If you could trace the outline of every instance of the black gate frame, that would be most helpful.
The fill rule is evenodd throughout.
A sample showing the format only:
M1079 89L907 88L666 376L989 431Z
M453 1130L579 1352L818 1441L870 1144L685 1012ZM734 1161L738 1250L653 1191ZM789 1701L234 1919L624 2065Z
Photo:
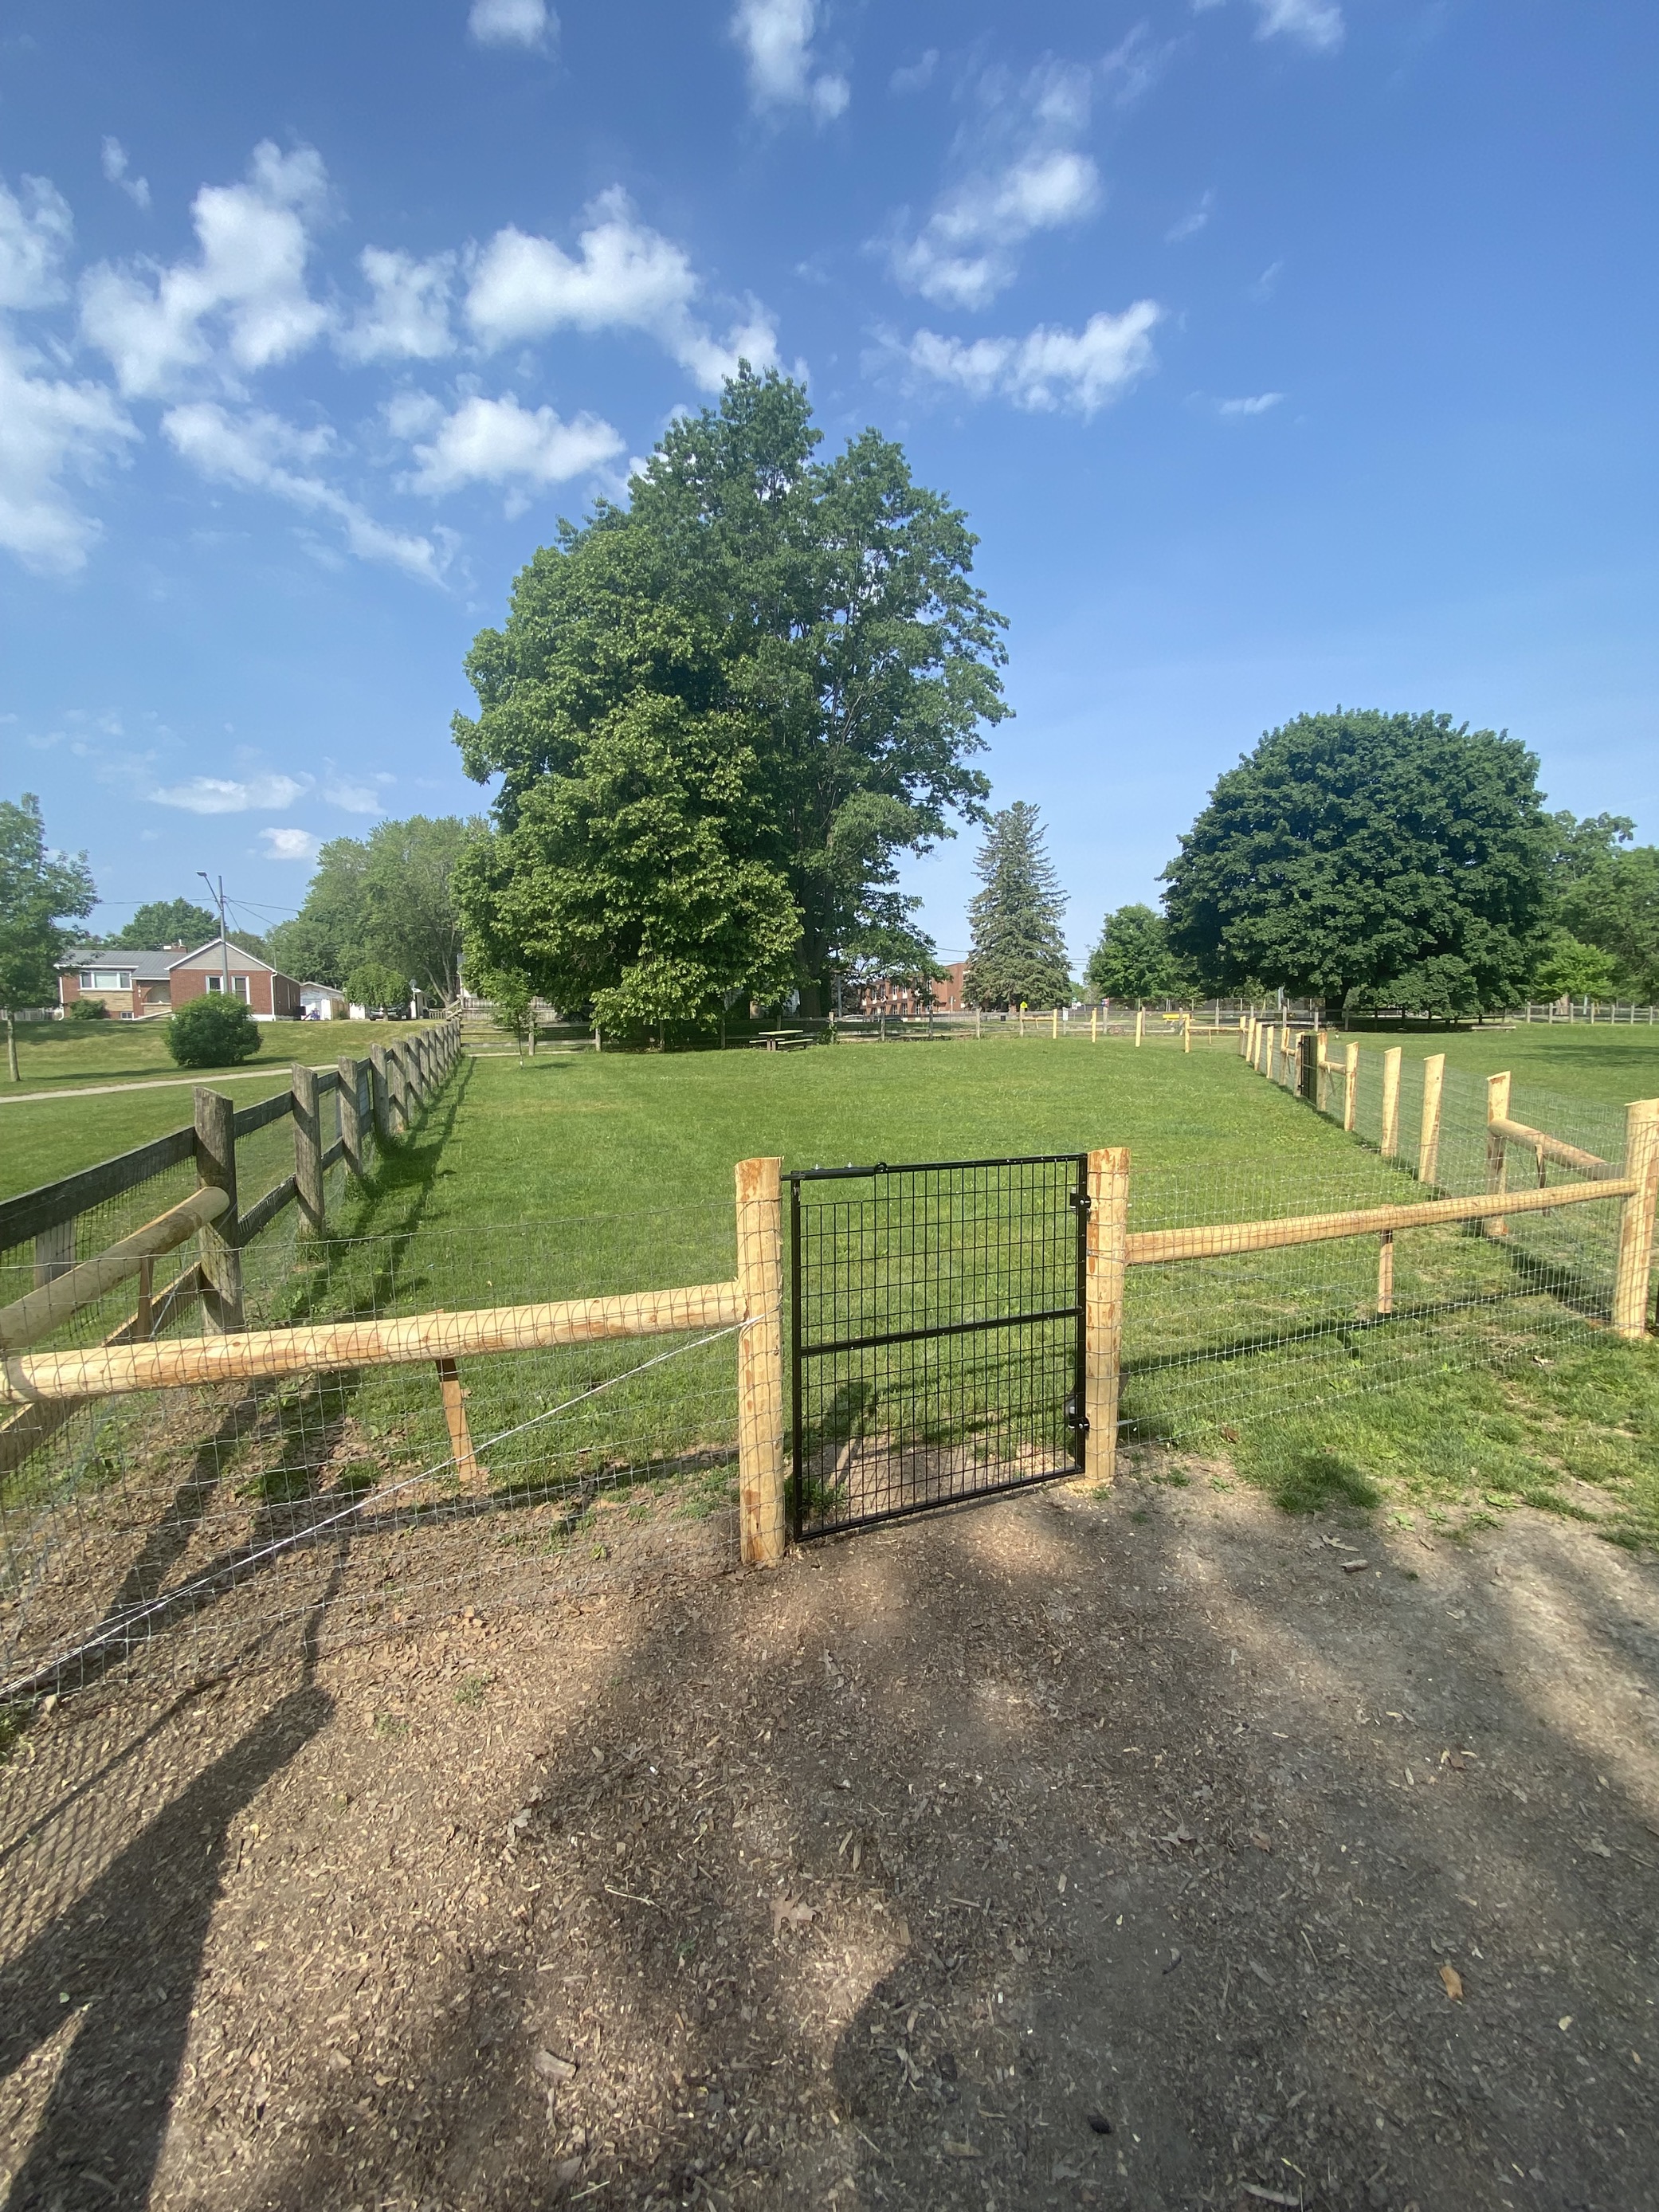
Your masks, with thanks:
M785 1177L790 1187L791 1449L788 1509L790 1540L799 1544L1068 1478L1083 1470L1087 1432L1085 1324L1089 1197L1087 1152L957 1160L787 1170ZM1067 1319L1073 1322L1073 1380L1062 1413L1072 1446L1071 1465L999 1481L962 1492L898 1504L818 1528L805 1528L801 1507L804 1485L803 1366L806 1359L890 1345L984 1333L1042 1322ZM803 1342L801 1185L811 1182L1063 1164L1072 1165L1075 1177L1067 1200L1075 1218L1073 1298L1069 1304L891 1331L880 1331L818 1344Z

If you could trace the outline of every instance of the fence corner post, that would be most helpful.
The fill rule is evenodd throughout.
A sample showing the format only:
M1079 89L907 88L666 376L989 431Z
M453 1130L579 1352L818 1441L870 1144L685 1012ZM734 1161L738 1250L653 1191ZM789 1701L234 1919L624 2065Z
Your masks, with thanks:
M1615 1333L1628 1340L1639 1341L1645 1336L1655 1239L1656 1199L1659 1196L1659 1098L1634 1103L1627 1107L1624 1169L1638 1188L1622 1202L1611 1323Z
M736 1167L738 1278L745 1314L738 1340L740 1556L744 1565L775 1565L782 1558L785 1547L781 1188L781 1158L760 1158L740 1161Z
M1506 1146L1504 1135L1492 1125L1510 1119L1511 1073L1504 1072L1487 1078L1487 1188L1501 1194L1506 1187ZM1486 1220L1486 1232L1489 1237L1502 1237L1508 1234L1507 1223L1499 1216Z
M294 1126L295 1194L306 1230L319 1237L324 1231L324 1206L319 1091L317 1070L308 1066L294 1062L290 1069Z
M227 1194L228 1207L215 1221L204 1224L198 1231L203 1310L208 1330L216 1333L239 1331L245 1327L239 1224L234 1104L230 1098L202 1085L194 1090L195 1159L198 1188L219 1188Z
M1445 1056L1443 1053L1425 1057L1424 1064L1424 1081L1417 1179L1422 1183L1432 1186L1437 1181L1438 1149L1440 1136Z
M1127 1250L1127 1212L1130 1153L1127 1146L1092 1150L1088 1156L1084 1332L1085 1470L1096 1482L1109 1483L1115 1478L1119 1414L1121 1368Z

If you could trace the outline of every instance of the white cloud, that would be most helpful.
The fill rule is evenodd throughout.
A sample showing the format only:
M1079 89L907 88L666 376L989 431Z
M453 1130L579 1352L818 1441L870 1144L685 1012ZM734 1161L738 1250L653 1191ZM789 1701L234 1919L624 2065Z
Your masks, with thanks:
M915 64L896 69L889 79L889 90L895 94L902 95L921 91L933 82L940 56L937 47L926 50Z
M100 532L98 522L81 510L63 488L62 477L68 472L86 479L140 434L108 389L90 381L72 382L40 374L40 356L14 342L0 326L0 544L33 571L65 575L79 569Z
M58 266L71 240L74 227L69 205L47 179L27 175L21 178L22 197L21 200L0 180L0 308L31 308L50 304L64 295Z
M902 351L914 374L932 381L957 386L975 400L1003 396L1019 407L1036 411L1073 410L1088 416L1120 397L1155 365L1150 334L1164 315L1156 302L1141 300L1117 316L1099 312L1079 332L1041 325L1023 338L1002 337L965 341L921 330Z
M454 264L453 255L440 254L422 261L404 252L370 246L360 255L360 265L372 289L373 301L360 308L350 325L336 341L343 356L357 362L399 358L434 360L453 349L448 317L448 297Z
M256 147L245 184L201 188L191 207L200 258L164 268L97 265L82 281L82 329L86 337L110 357L125 394L159 394L176 387L183 372L210 364L213 347L205 325L220 325L232 368L255 371L306 349L326 325L329 313L306 289L305 269L311 246L308 226L320 218L326 197L326 174L320 158L308 148L284 155L270 141Z
M266 826L258 834L265 848L264 857L276 860L309 863L315 859L320 848L320 839L314 834L297 828Z
M1221 416L1235 418L1257 416L1266 413L1282 403L1285 396L1283 392L1273 391L1257 395L1221 400L1218 404L1218 412Z
M353 781L331 773L323 786L323 797L331 804L346 811L362 814L380 814L385 811L381 794L375 781Z
M207 817L256 811L282 811L309 790L311 781L278 774L256 775L240 781L196 775L180 785L153 790L149 795L152 802Z
M472 0L468 19L468 33L476 42L487 46L513 46L532 48L548 45L556 38L559 27L557 15L541 0Z
M1342 43L1345 27L1341 9L1329 0L1256 0L1259 20L1257 37L1263 40L1280 33L1297 40L1316 52L1333 52Z
M806 106L819 121L832 120L846 109L851 93L846 76L827 70L816 71L811 44L817 17L817 0L738 0L730 28L745 57L751 106L760 113L790 106Z
M332 434L326 430L301 431L270 414L257 411L234 416L216 403L199 402L174 407L163 416L161 428L176 451L208 478L272 495L305 511L329 515L342 526L349 550L359 557L388 563L427 580L436 580L441 564L439 550L429 538L400 534L374 521L365 510L314 473L314 464L333 447Z
M1092 73L1081 67L1046 62L1011 96L1000 77L987 78L980 90L988 117L969 141L976 149L988 137L1003 141L1006 158L994 164L981 163L941 198L915 236L895 235L887 247L892 273L902 286L939 303L970 309L983 307L1015 278L1018 248L1036 232L1079 222L1096 209L1102 195L1096 163L1075 143L1088 126L1092 100Z
M420 465L408 481L410 489L439 495L474 482L549 486L587 472L625 451L625 441L609 423L585 411L566 423L550 406L526 410L510 392L498 400L471 396L441 424L430 443L415 447L415 458Z
M592 203L578 240L580 257L573 257L551 240L510 228L497 233L479 257L465 307L469 324L485 346L496 347L569 327L591 333L607 329L634 329L649 334L708 388L715 388L741 356L760 368L776 361L775 331L769 317L754 306L748 319L720 341L690 312L701 284L684 252L636 218L625 192L615 186Z
M1173 244L1181 242L1195 234L1206 226L1213 211L1215 196L1212 191L1206 190L1194 207L1170 226L1164 234L1166 242Z
M106 136L102 141L101 155L103 173L107 181L116 185L142 210L148 211L151 203L150 187L146 179L129 175L129 161L127 154L118 140Z
M401 441L408 441L432 428L443 416L443 404L433 396L416 390L406 390L394 394L384 404L383 415L389 434Z

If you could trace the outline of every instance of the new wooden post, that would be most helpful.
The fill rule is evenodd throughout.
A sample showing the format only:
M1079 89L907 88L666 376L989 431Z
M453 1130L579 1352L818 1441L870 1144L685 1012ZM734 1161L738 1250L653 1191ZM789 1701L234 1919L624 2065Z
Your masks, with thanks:
M1091 1009L1091 1043L1097 1042L1098 1036L1099 1010L1097 1006Z
M1346 1048L1344 1065L1345 1099L1342 1127L1350 1133L1354 1130L1356 1120L1359 1054L1359 1046L1351 1042Z
M435 1363L440 1381L441 1395L456 1473L464 1488L472 1492L487 1486L488 1477L474 1454L465 1401L467 1393L460 1382L456 1358L443 1355Z
M1394 1231L1381 1231L1377 1278L1376 1313L1380 1316L1392 1315L1394 1303Z
M239 1240L234 1103L228 1097L202 1086L194 1091L195 1158L198 1187L224 1190L228 1201L225 1212L199 1230L199 1261L203 1283L201 1304L207 1330L216 1334L240 1330L244 1327L242 1281Z
M1487 1078L1487 1189L1500 1193L1506 1188L1506 1145L1503 1134L1491 1125L1510 1118L1511 1073L1505 1072ZM1497 1238L1508 1236L1507 1224L1501 1218L1489 1218L1485 1224L1487 1235Z
M336 1062L338 1079L337 1110L343 1161L350 1177L360 1182L364 1176L363 1135L362 1122L362 1063L355 1058L342 1055Z
M1239 1022L1239 1032L1240 1037L1239 1055L1248 1060L1251 1053L1254 1023L1254 1016L1240 1014Z
M1316 1097L1315 1102L1317 1110L1323 1114L1328 1110L1330 1063L1327 1033L1322 1029L1316 1032Z
M319 1237L324 1231L324 1209L319 1097L317 1072L310 1066L295 1064L291 1069L296 1196L305 1229Z
M1051 1032L1054 1041L1058 1041L1060 1031L1060 1010L1057 1006L1053 1010Z
M736 1167L738 1278L744 1308L738 1353L741 1558L744 1565L775 1565L784 1556L785 1531L781 1300L781 1158L763 1158L740 1161Z
M1399 1100L1402 1054L1402 1047L1388 1048L1383 1056L1383 1066L1380 1152L1385 1158L1395 1157L1399 1150Z
M1143 1042L1144 1025L1144 1008L1138 1006L1136 1011L1134 1041L1136 1048L1139 1048Z
M1659 1188L1659 1099L1650 1099L1627 1106L1625 1172L1638 1187L1622 1204L1612 1315L1612 1328L1620 1336L1636 1342L1645 1336L1655 1237L1656 1192Z
M1428 1056L1425 1060L1422 1109L1417 1177L1424 1184L1433 1184L1437 1178L1445 1057L1443 1054Z
M1188 1055L1191 1051L1192 1020L1191 1012L1188 1010L1183 1016L1183 1052Z
M1127 1212L1130 1153L1126 1146L1092 1150L1088 1156L1088 1211L1085 1225L1085 1468L1091 1478L1104 1483L1114 1480L1117 1437L1127 1243Z

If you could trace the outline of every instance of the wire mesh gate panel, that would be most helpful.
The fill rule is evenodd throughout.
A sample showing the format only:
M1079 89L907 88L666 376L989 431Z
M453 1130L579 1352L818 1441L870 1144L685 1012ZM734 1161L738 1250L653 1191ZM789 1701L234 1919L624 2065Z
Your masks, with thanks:
M800 1541L1073 1472L1082 1464L1083 1315L1087 1155L1069 1154L967 1162L806 1170L790 1173L792 1361L791 1534Z

